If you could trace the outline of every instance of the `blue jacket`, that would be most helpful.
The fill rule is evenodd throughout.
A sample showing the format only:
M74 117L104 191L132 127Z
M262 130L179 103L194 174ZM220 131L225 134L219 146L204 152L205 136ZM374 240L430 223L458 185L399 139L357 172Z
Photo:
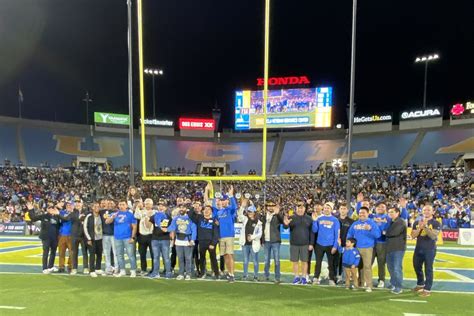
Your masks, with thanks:
M221 238L235 237L234 226L236 215L237 203L234 197L230 197L230 204L228 207L221 209L216 208L213 202L213 217L218 219L219 223L220 237Z
M356 248L348 249L344 247L338 247L338 252L343 254L342 255L342 260L343 266L351 266L353 265L357 267L359 265L360 261L360 254L358 249Z
M71 220L63 221L65 220L60 220L60 224L59 233L60 236L71 236L72 225L72 221ZM61 216L65 216L69 213L65 210L61 210L60 213Z
M197 229L196 225L187 214L183 215L179 215L174 218L168 228L168 232L176 232L176 239L181 240L195 241L197 236Z
M351 238L355 238L357 242L357 248L370 248L374 247L376 239L380 237L381 233L377 225L370 218L365 221L358 220L353 223L349 229L347 236L347 239ZM370 231L363 228L366 224L370 225Z
M332 216L326 216L324 215L319 217L316 221L313 221L312 229L313 233L318 233L316 242L321 246L331 246L337 249L339 235L340 225L339 221L336 217Z
M386 242L386 238L384 232L386 232L390 224L391 219L390 218L387 214L374 214L371 218L376 224L380 230L381 234L379 238L377 238L376 243L384 243Z

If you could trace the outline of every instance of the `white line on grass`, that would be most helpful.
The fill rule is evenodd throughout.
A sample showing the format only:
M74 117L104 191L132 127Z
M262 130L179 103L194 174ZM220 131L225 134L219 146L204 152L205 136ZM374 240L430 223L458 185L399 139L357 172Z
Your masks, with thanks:
M403 313L404 316L436 316L436 314L427 314L411 313Z
M427 301L416 300L400 299L389 299L389 301L403 302L412 303L427 303Z
M26 307L12 306L4 306L0 305L0 309L5 309L20 310L26 309Z

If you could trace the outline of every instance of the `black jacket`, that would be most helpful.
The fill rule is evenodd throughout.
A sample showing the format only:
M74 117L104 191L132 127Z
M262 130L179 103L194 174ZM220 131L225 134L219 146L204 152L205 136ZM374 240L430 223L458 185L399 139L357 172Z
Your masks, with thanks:
M197 226L197 238L198 242L205 241L215 246L219 241L220 231L219 226L216 222L212 217L212 214L210 219L205 219L204 215L196 213L193 209L188 212L188 215L191 219Z
M355 221L351 218L347 216L346 218L342 219L338 217L338 218L340 225L340 230L341 246L344 247L345 247L346 240L348 231L351 226L354 222Z
M288 226L283 226L286 228L290 227L290 245L299 246L314 245L314 233L312 233L312 226L313 222L311 217L307 214L300 216L296 214L290 217L291 221Z
M407 229L405 221L401 218L399 216L396 220L391 222L386 232L386 253L397 251L402 251L406 250Z
M57 240L59 232L59 220L58 216L47 213L38 214L37 209L28 211L30 218L32 222L41 221L41 225L39 237L42 240Z
M84 236L85 240L90 241L96 240L95 239L95 232L94 221L95 219L93 213L88 213L85 218L83 222L83 226ZM99 213L99 218L100 218L102 222L103 220Z
M280 227L283 223L283 215L281 212L277 214L274 214L270 222L270 238L269 242L272 243L281 243L281 238ZM265 233L265 229L267 221L267 213L265 213L261 220L262 224L262 243L265 243L266 239Z

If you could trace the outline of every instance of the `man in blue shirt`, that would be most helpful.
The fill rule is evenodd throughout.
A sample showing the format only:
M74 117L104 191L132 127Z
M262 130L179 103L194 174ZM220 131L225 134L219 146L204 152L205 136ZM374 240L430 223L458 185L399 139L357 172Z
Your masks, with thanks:
M379 228L372 220L368 218L369 214L369 209L363 205L359 211L359 219L352 224L347 234L347 238L355 238L357 241L357 247L360 253L362 260L363 269L359 269L359 275L361 279L361 287L365 284L367 292L372 292L372 264L373 250L376 239L380 237L381 233Z
M124 253L124 248L130 260L131 269L130 272L130 277L136 277L136 268L135 245L137 229L137 221L132 213L128 208L127 200L121 200L119 203L119 210L110 217L106 219L106 224L114 223L114 238L115 248L117 253L118 265L120 272L115 274L116 277L126 276Z
M236 217L237 203L233 196L234 192L233 186L231 186L227 195L223 196L221 201L217 202L215 199L213 202L213 217L219 221L220 242L219 245L221 255L224 255L225 264L229 273L229 282L234 282L234 237L235 239L234 225ZM206 187L204 197L205 203L208 204L208 194L212 187L209 183Z
M179 272L176 280L190 280L192 272L191 270L192 260L192 256L197 234L197 226L191 219L188 214L188 210L185 204L181 204L179 207L179 215L173 219L170 226L167 229L163 228L161 229L170 233L172 241L173 239L176 246L177 255L179 262ZM185 272L187 276L184 276Z
M320 284L321 263L325 253L328 259L329 277L329 285L335 286L334 256L337 250L340 230L340 225L338 219L332 215L334 205L331 201L324 204L323 211L323 215L318 217L316 213L312 214L313 223L312 228L313 233L317 233L316 246L315 245L316 261L315 272L313 284Z
M386 214L387 210L386 204L383 202L379 202L376 207L376 213L371 217L374 221L380 230L381 235L376 241L372 262L373 263L377 257L378 273L378 283L377 288L384 288L385 286L386 257L386 232L390 223L390 217Z

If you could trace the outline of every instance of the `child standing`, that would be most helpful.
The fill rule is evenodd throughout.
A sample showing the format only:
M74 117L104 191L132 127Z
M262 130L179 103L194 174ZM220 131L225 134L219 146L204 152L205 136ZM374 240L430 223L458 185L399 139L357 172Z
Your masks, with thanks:
M360 262L360 254L357 248L355 248L356 244L356 240L353 238L348 238L346 241L346 247L344 248L339 246L339 253L342 253L342 263L345 271L346 277L345 283L346 289L350 289L351 279L352 279L354 288L358 288L358 266Z

